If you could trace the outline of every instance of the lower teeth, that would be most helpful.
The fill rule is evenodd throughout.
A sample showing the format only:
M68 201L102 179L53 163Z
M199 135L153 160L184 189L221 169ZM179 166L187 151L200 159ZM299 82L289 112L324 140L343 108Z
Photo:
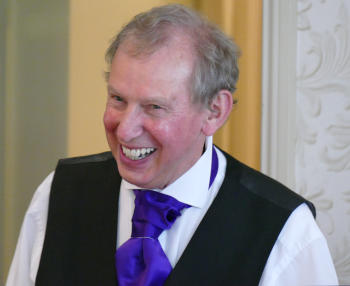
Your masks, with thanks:
M125 156L132 160L139 160L144 158L147 157L152 154L155 150L154 150L149 153L141 154L138 156L133 156L129 155L129 156L124 153Z
M145 154L143 155L141 155L137 157L130 157L131 160L139 160L144 158L148 155Z

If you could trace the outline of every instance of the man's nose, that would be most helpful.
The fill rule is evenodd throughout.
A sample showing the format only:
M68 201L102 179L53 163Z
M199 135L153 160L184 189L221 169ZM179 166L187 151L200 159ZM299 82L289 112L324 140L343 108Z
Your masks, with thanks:
M142 115L140 111L137 107L129 107L124 111L117 128L117 134L119 141L126 143L130 142L141 135L143 131L143 120Z

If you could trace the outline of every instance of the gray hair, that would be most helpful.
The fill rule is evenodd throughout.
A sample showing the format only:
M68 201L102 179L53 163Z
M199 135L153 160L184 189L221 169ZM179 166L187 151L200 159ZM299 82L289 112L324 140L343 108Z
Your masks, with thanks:
M238 65L239 49L232 39L225 35L220 29L196 12L184 6L177 4L171 4L154 8L146 12L136 15L117 35L109 47L106 53L106 62L110 65L117 50L125 41L131 41L132 50L127 50L132 56L145 55L150 55L163 46L172 39L174 33L179 31L189 38L194 50L196 56L190 86L193 102L198 102L208 107L218 92L223 89L229 90L232 94L235 91L239 73ZM106 72L107 80L110 72Z

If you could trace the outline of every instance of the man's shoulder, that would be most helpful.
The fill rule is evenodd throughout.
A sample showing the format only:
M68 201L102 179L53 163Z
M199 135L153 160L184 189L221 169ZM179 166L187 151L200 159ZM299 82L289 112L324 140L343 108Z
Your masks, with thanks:
M58 163L60 165L70 165L79 164L92 163L105 162L114 159L112 153L109 151L105 152L103 152L101 153L88 155L82 156L72 157L60 159Z
M288 190L288 192L292 192L288 188L276 180L264 174L259 171L252 168L237 159L233 157L229 154L222 150L221 151L225 156L227 161L227 165L226 176L236 176L239 180L240 183L250 190L255 191L260 187L265 186L263 187L268 187L274 189L279 189Z
M89 155L62 159L59 160L55 170L52 186L52 189L63 189L67 187L76 186L76 189L81 189L83 184L85 186L94 184L97 182L100 184L113 181L117 184L120 184L120 178L115 160L111 152L104 152L102 153Z
M56 167L54 179L54 182L56 182L58 178L64 178L64 180L71 180L78 181L79 179L87 181L90 180L102 179L106 177L107 174L114 176L118 173L117 165L115 160L111 152L104 152L102 153L94 154L90 155L66 158L59 160Z
M304 198L276 180L250 167L236 159L227 153L222 151L225 156L227 161L226 177L228 181L232 177L236 178L242 187L251 194L276 205L292 209L304 202L308 205L313 214L315 215L315 210L313 205Z

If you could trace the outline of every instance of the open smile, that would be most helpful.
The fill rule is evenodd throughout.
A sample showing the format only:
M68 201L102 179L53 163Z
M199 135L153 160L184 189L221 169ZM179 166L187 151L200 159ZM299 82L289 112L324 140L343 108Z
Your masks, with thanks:
M124 146L122 146L122 151L124 155L128 158L132 160L140 160L145 158L149 156L154 152L156 151L156 148L149 147L145 148L134 148L130 149Z

